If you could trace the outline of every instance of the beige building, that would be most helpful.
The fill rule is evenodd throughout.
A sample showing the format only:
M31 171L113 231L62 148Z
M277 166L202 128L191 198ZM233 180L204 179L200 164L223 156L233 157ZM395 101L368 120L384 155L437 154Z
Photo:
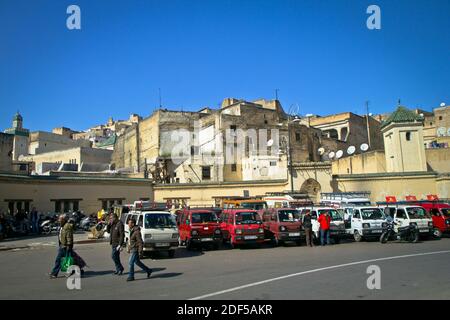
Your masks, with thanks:
M344 113L336 114L322 117L318 116L313 116L305 118L302 122L308 125L321 130L324 135L330 138L345 142L347 146L353 145L353 146L357 147L366 142L370 147L371 150L383 150L383 138L380 129L381 123L371 116L362 116L349 112Z
M48 132L40 131L30 133L30 138L28 150L27 154L34 155L55 151L73 148L76 147L84 147L86 148L91 147L91 142L86 140L74 140L66 136L58 134Z
M190 112L159 110L149 117L128 129L116 140L112 162L116 169L134 172L147 172L157 183L181 183L226 182L287 179L288 157L292 156L292 162L322 161L317 150L321 147L335 150L345 143L322 135L319 129L311 128L286 115L278 101L261 99L253 102L231 98L225 98L220 109L204 108L198 112Z
M73 148L25 156L21 157L22 161L30 162L34 163L34 167L36 168L35 173L40 174L44 174L49 171L67 170L72 171L90 171L92 172L109 170L111 161L112 151L99 149L80 147Z
M109 176L78 175L74 176L31 176L15 174L0 174L0 212L13 212L17 209L29 212L32 207L36 207L41 212L67 212L78 210L88 214L94 213L103 208L107 209L115 204L120 204L133 203L133 201L141 199L146 200L153 200L153 191L151 182L146 179L132 178Z

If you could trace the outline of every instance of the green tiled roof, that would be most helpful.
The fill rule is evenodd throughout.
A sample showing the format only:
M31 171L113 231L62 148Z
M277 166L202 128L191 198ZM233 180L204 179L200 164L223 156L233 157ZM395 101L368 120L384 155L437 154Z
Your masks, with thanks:
M418 115L413 111L408 109L408 108L401 106L399 106L396 110L395 112L394 112L383 122L382 127L384 127L392 123L399 123L412 122L423 121L423 118L419 115Z
M116 141L116 134L114 133L107 139L100 143L98 143L97 142L96 147L104 147L114 145Z

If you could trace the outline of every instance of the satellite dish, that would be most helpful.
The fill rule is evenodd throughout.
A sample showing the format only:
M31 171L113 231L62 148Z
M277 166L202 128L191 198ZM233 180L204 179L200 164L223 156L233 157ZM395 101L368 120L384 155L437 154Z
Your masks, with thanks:
M273 139L270 139L269 141L268 139L267 146L270 147L272 146L274 142Z
M446 135L446 131L447 131L445 127L439 127L437 130L437 135L438 137L442 137Z
M354 153L356 150L355 146L349 146L347 150L347 153L350 155L354 154Z
M367 143L363 143L362 145L361 143L360 150L364 152L368 150L369 149L369 145Z
M343 155L343 151L342 150L338 150L336 153L336 159L340 159Z
M330 159L334 158L335 156L335 151L334 153L333 151L329 153L328 156Z
M446 103L442 102L440 105L440 107L445 107L446 105Z
M318 154L321 155L323 155L325 153L325 149L322 147L321 146L318 150Z

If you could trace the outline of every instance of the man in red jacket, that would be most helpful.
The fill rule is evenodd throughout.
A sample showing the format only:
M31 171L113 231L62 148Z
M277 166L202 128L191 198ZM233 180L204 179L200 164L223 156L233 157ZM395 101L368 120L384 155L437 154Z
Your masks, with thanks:
M320 227L321 245L323 246L326 244L330 244L330 228L331 218L327 210L324 213L319 216L318 221L320 223Z

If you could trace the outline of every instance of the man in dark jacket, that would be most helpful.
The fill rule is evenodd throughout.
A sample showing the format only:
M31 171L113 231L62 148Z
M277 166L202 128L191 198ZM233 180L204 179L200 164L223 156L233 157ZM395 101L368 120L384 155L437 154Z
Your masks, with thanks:
M124 225L113 212L111 216L111 220L107 227L107 231L110 235L110 244L112 247L112 259L115 265L116 271L113 273L117 275L122 275L124 268L121 263L120 258L120 254L121 248L124 242Z
M313 247L312 238L312 229L311 212L308 210L306 210L306 212L304 216L303 215L302 224L305 232L306 238L306 245L312 247Z
M134 281L134 266L135 264L145 271L147 274L147 278L150 278L152 270L146 266L139 260L142 255L143 251L143 243L141 233L139 227L135 225L136 223L135 219L130 219L128 223L130 236L129 237L128 252L131 254L129 260L129 275L127 281Z
M73 248L73 227L71 223L68 223L68 216L64 214L59 217L60 227L60 231L58 240L59 244L57 257L56 258L54 267L49 275L51 279L56 278L60 270L61 266L61 261L68 253L70 256Z

